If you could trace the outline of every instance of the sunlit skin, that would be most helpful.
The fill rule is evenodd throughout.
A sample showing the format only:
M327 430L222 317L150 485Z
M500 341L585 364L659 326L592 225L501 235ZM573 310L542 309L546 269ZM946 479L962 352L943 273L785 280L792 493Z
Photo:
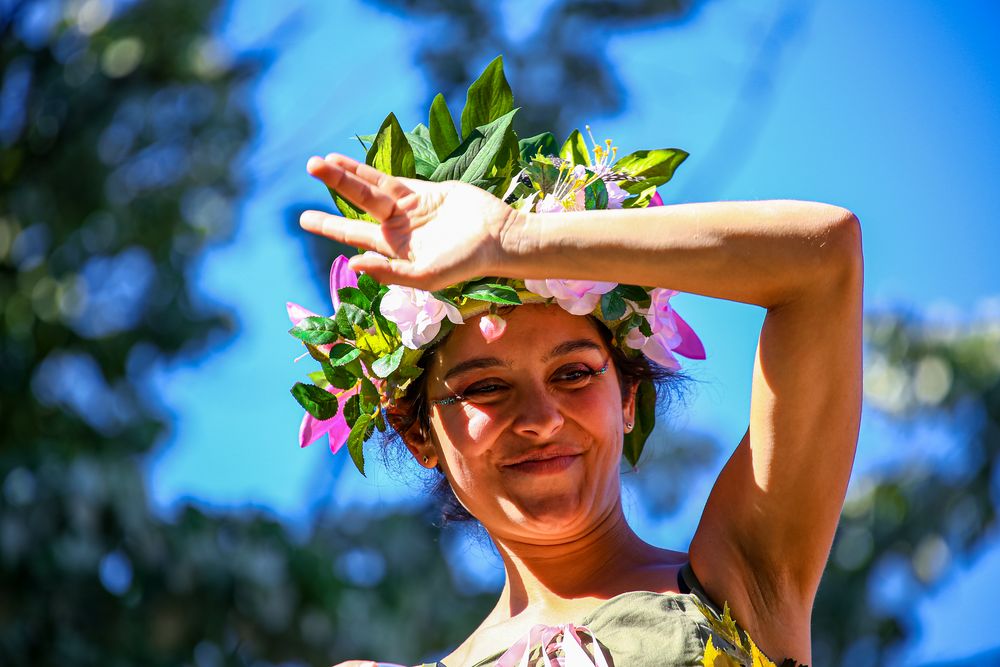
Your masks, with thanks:
M617 371L612 365L602 376L590 373L609 364L609 354L590 320L569 314L556 306L525 305L507 314L508 327L501 339L486 345L476 326L457 327L435 356L427 375L427 393L431 400L459 394L467 397L455 404L432 406L431 417L433 457L441 465L460 501L497 539L542 544L570 541L613 511L619 500L619 465L624 424L632 421L632 403L623 404ZM461 371L444 380L447 373L462 363L490 361L492 366ZM529 456L545 457L548 461L513 465Z
M556 305L524 305L505 314L507 330L499 340L486 344L474 319L454 329L426 369L427 395L431 401L461 395L459 402L431 407L429 436L406 435L415 458L428 468L440 465L461 503L483 524L497 546L509 574L499 602L476 636L445 663L466 664L472 656L499 650L536 623L554 624L566 617L578 617L603 600L628 590L676 590L676 572L685 555L642 543L623 519L620 494L620 466L623 434L634 419L633 391L628 387L624 396L616 368L593 320L568 314ZM592 373L606 366L605 374Z
M624 591L674 592L678 566L688 560L711 600L728 603L734 617L768 656L811 664L810 624L813 603L835 534L854 459L860 418L863 262L859 221L849 210L828 204L789 200L706 202L637 209L544 214L514 209L488 193L462 182L434 183L389 176L344 156L310 159L308 172L380 221L379 226L308 210L299 220L304 230L383 255L354 257L349 264L380 281L432 290L478 276L579 279L656 286L759 306L766 310L754 360L748 429L718 475L686 554L654 548L638 539L621 516L617 460L628 401L623 402L611 372L572 390L553 382L554 361L543 359L553 346L587 333L589 321L523 305L514 311L505 337L489 346L479 339L474 320L456 328L431 371L429 395L436 400L468 388L442 383L449 365L486 352L511 366L485 375L502 375L511 387L504 406L459 404L433 408L431 433L408 440L418 461L442 465L463 503L485 523L504 561L507 580L496 608L444 664L469 665L515 642L534 621L551 625L576 620L603 600ZM505 458L552 442L581 448L580 459L558 463L559 470L520 476L503 472Z

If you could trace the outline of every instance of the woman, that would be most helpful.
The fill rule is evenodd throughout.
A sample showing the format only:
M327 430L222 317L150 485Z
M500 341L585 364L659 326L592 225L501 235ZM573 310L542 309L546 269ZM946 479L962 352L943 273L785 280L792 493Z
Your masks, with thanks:
M341 155L310 159L308 172L382 224L376 225L308 210L300 220L304 230L375 252L352 258L349 266L382 282L433 290L484 275L528 279L562 278L653 285L761 306L767 310L754 365L749 428L717 479L687 553L659 549L640 540L623 519L618 475L623 437L635 420L635 385L623 382L607 340L593 320L548 305L522 305L506 313L507 331L493 343L476 334L478 327L457 326L438 348L424 375L428 431L416 426L401 434L420 465L442 469L458 499L484 525L503 559L507 580L494 610L443 663L449 667L493 663L539 626L560 629L565 640L596 638L615 665L699 664L686 647L620 644L605 616L624 605L619 621L640 607L692 613L681 588L685 581L700 582L699 595L730 608L734 619L768 657L810 664L810 612L836 528L855 453L861 398L862 255L858 220L850 211L830 205L795 201L717 202L622 210L586 210L560 216L513 209L484 190L459 182L436 183L392 177ZM577 633L571 621L588 627Z

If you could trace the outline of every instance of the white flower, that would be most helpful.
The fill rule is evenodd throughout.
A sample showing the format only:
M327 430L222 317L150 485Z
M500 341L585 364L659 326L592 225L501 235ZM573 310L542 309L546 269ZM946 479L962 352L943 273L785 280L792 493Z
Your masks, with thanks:
M554 298L560 306L570 313L576 315L587 315L594 311L602 296L616 287L618 283L577 280L545 279L547 280L525 280L525 288L540 296L547 298Z
M606 180L605 184L608 196L608 200L607 209L618 209L622 208L623 202L630 195L623 188L619 186L617 182L610 180Z
M404 346L411 349L418 349L433 340L440 331L442 320L446 318L456 324L461 324L463 319L459 310L452 304L438 299L429 292L413 288L394 285L390 285L380 304L380 311L384 317L397 325Z

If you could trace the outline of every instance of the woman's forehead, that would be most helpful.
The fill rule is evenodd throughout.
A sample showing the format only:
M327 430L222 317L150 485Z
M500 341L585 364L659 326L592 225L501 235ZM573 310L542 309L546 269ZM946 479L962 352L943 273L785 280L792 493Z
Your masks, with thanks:
M567 344L590 342L602 350L607 347L597 329L598 324L588 317L573 315L556 305L530 304L513 308L501 314L507 324L503 336L488 344L479 330L480 315L469 319L464 324L454 328L448 337L439 348L431 368L434 375L438 375L448 368L464 361L480 357L494 357L511 361L543 361L561 348L568 350ZM587 345L577 344L575 349L586 349Z

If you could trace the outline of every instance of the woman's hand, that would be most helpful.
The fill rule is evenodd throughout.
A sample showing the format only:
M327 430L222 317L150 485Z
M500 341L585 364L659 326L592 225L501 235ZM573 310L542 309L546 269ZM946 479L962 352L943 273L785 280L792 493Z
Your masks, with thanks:
M303 229L355 247L376 251L386 258L365 254L351 259L350 268L367 273L380 282L406 285L432 290L477 276L498 274L504 261L501 239L520 223L519 212L478 187L456 181L440 183L393 177L342 155L330 154L325 160L314 156L306 165L309 173L379 221L379 225L340 217L312 210L303 213L299 221Z

